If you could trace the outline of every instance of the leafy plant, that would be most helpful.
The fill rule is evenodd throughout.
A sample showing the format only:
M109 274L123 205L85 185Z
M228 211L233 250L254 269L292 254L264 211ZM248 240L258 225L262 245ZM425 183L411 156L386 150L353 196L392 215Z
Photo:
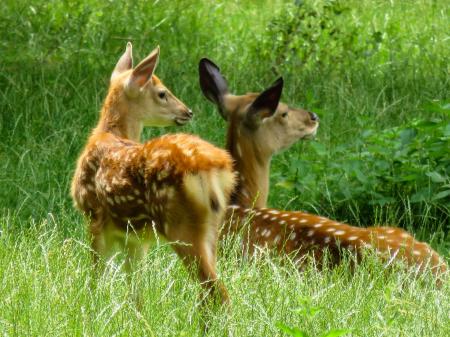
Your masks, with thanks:
M312 199L326 201L329 197L335 205L351 202L366 210L364 216L369 212L367 205L372 207L397 206L406 199L415 207L421 208L426 204L433 204L443 217L448 217L450 210L450 123L447 117L450 116L450 104L433 102L423 107L427 111L440 114L441 118L415 119L403 125L383 130L368 129L362 133L359 141L339 145L330 151L322 143L311 143L313 155L307 158L293 160L287 169L288 173L277 185L285 189L294 190L297 195L314 194ZM324 194L324 190L328 190L328 196Z
M267 27L267 31L262 41L258 41L257 48L262 57L270 59L274 70L278 71L279 66L285 63L301 64L303 68L315 67L314 68L331 65L335 68L344 66L356 59L367 56L367 52L376 46L382 39L382 34L376 30L368 39L361 36L360 23L348 24L352 13L351 6L340 0L326 0L322 1L304 0L299 0L285 5L279 15L273 18Z
M317 307L312 305L310 298L301 298L299 301L300 307L294 310L297 314L305 320L311 321L319 312L323 311L323 307ZM293 337L309 337L310 335L306 332L296 327L291 327L281 322L276 323L276 327L285 333ZM342 336L351 332L351 329L332 329L328 331L321 333L318 337L337 337Z

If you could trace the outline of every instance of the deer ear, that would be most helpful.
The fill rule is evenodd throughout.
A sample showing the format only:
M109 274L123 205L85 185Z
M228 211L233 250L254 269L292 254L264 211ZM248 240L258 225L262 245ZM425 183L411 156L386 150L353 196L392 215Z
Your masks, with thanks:
M138 64L132 72L126 84L125 89L128 95L134 97L138 95L139 91L152 77L155 69L158 63L160 51L159 45L143 60Z
M206 98L217 105L220 113L223 118L227 121L228 115L224 107L223 100L225 95L229 92L227 83L224 77L220 72L220 68L210 60L206 58L202 58L199 63L199 76L200 86L203 93Z
M132 55L132 46L131 42L128 42L126 46L126 50L117 63L111 76L111 81L115 79L117 76L126 71L132 69L133 64Z
M247 111L246 118L246 122L251 126L258 126L261 120L264 118L272 116L276 110L280 100L283 87L283 79L284 78L280 77L268 88L261 93L253 102L250 106Z

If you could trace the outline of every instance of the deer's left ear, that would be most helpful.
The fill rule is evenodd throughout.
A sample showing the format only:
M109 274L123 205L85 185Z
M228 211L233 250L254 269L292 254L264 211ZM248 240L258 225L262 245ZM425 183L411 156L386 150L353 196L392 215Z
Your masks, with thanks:
M158 63L159 58L160 50L159 46L153 50L144 60L140 62L132 72L125 86L126 93L130 96L134 97L138 95L141 88L151 79L156 68Z
M127 42L126 50L117 63L111 76L111 81L113 81L117 76L126 71L132 69L133 64L132 53L132 46L131 42Z
M248 109L246 115L246 125L253 127L257 127L263 118L272 116L275 112L278 106L280 100L283 87L283 79L284 78L280 77L268 88L261 93L253 102Z

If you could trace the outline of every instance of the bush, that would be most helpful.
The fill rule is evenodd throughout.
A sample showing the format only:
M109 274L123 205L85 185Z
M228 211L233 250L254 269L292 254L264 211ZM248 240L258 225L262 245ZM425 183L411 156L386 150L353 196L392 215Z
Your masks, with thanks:
M372 129L364 131L357 142L339 145L331 152L322 143L312 143L313 155L307 158L294 160L282 171L288 172L284 177L280 176L281 182L277 185L303 197L301 198L327 204L331 199L334 207L351 202L361 211L361 216L371 218L377 207L401 207L406 200L415 209L423 211L427 205L433 205L440 215L448 219L450 212L450 124L449 120L450 112L450 104L431 103L423 108L431 112L438 112L445 117L427 120L416 119L401 126L389 128L381 131Z

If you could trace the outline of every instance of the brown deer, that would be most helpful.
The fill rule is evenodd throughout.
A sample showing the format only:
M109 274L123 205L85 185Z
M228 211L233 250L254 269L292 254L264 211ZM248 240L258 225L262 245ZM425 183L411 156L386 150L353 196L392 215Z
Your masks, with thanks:
M227 141L227 148L234 160L234 167L238 174L238 181L227 214L229 222L225 232L240 232L246 224L246 248L252 252L254 246L269 247L287 254L293 254L300 259L310 252L319 264L326 247L333 261L337 263L341 258L344 250L352 251L360 258L364 249L371 248L388 261L400 259L423 270L428 265L435 275L447 271L446 262L425 243L417 241L407 232L399 228L385 227L372 227L364 228L347 225L324 217L297 211L288 211L266 208L269 185L270 162L273 155L282 150L287 148L300 139L310 138L314 136L320 122L316 114L300 109L295 109L279 101L284 81L280 78L270 87L259 94L253 93L237 96L229 93L227 82L216 65L208 59L202 59L199 65L200 85L203 93L211 101L216 104L221 116L228 122Z
M227 289L218 281L216 273L216 247L219 223L223 217L229 197L233 189L235 177L232 168L232 159L226 151L219 149L195 136L184 134L165 135L142 144L139 142L143 126L158 126L181 125L191 120L192 112L164 86L162 82L153 74L159 58L159 46L133 69L132 62L132 46L128 42L126 50L119 60L112 74L109 89L101 111L100 118L78 160L72 183L71 192L76 207L87 217L95 263L101 257L108 260L118 254L124 256L124 266L128 272L132 270L144 255L155 232L173 243L173 248L188 268L196 268L200 282L208 295L220 298L222 302L228 301Z

